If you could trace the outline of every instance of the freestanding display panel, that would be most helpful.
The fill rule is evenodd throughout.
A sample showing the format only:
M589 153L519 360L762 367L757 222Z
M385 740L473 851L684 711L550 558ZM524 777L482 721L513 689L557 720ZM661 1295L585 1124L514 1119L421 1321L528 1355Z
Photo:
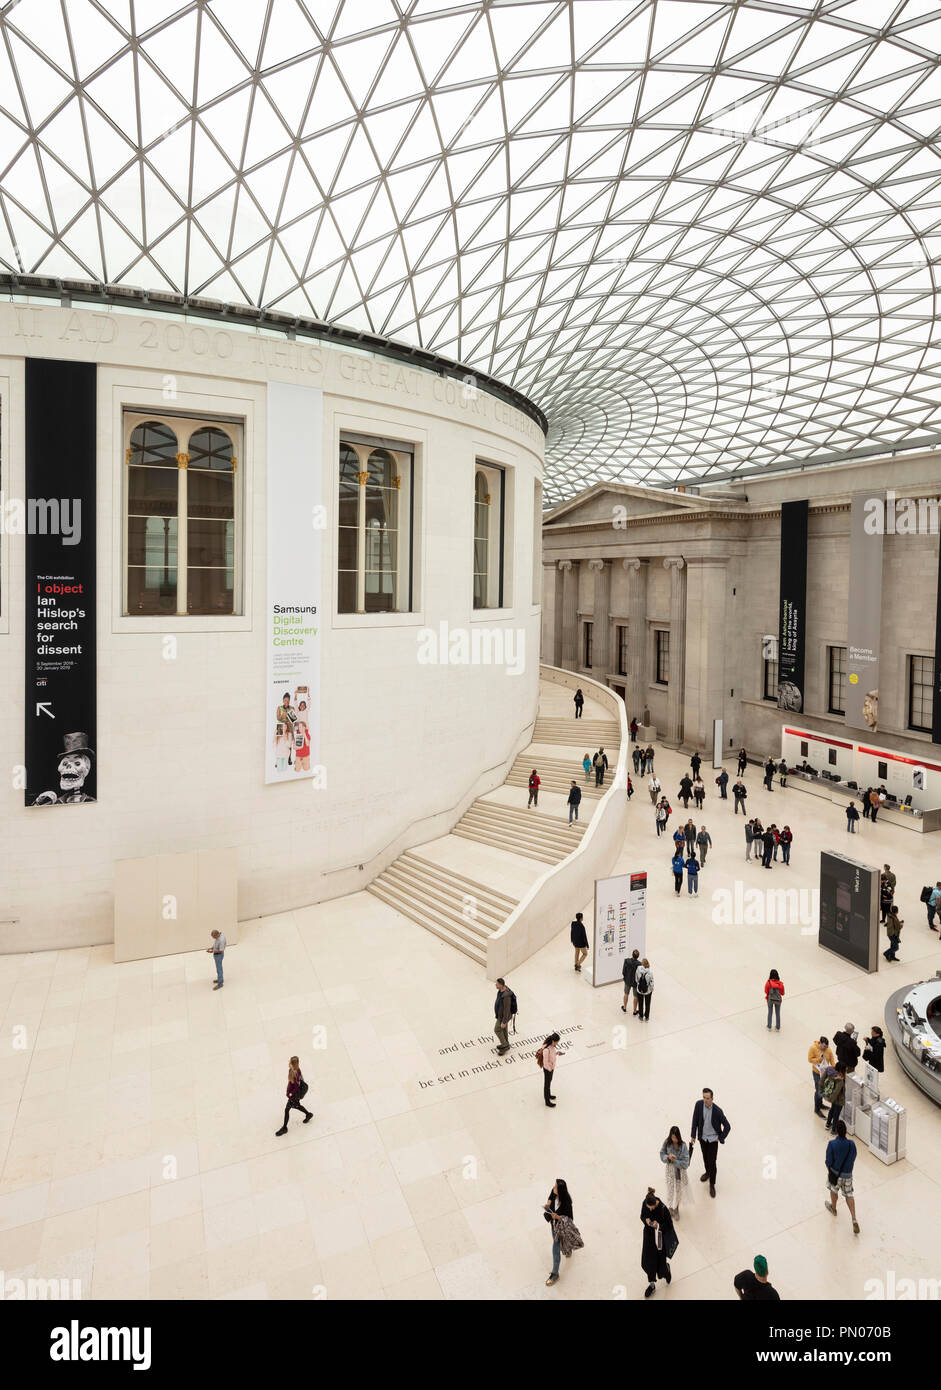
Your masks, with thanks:
M593 985L597 986L617 982L622 979L623 962L636 949L644 956L646 936L646 870L595 881Z
M818 941L820 945L870 973L878 970L879 916L879 870L839 854L821 852L820 875L820 911Z

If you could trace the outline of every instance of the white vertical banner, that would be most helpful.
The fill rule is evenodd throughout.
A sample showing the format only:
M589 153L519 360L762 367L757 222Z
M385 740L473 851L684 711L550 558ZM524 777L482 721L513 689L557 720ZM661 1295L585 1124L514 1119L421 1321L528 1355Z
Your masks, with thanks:
M267 633L267 674L265 696L265 781L269 783L293 781L312 776L319 759L322 516L322 391L312 387L270 382L267 389L267 552L268 556Z
M721 769L723 765L724 742L723 723L723 719L713 719L713 769Z
M637 872L595 880L593 986L605 985L621 980L624 960L637 948L643 957L645 949L646 929L646 898L647 872Z

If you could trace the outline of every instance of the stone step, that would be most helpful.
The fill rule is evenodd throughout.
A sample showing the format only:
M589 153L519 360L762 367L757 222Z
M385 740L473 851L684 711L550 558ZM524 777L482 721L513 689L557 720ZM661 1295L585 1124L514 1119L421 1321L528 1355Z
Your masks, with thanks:
M486 965L486 948L480 936L470 932L465 924L459 924L448 920L439 913L431 913L418 905L408 895L386 884L381 884L377 878L367 889L372 894L482 965Z
M411 851L406 851L396 863L415 865L418 872L432 872L435 876L462 893L468 890L472 891L478 900L485 901L496 910L502 910L506 916L518 905L518 900L491 887L457 872L451 868L430 860L425 859Z
M457 837L470 839L508 853L521 853L523 857L547 864L556 864L566 857L565 853L527 846L525 850L516 850L500 835L470 827L465 828L458 824L451 833Z
M471 920L486 929L485 935L502 925L509 913L506 909L496 909L485 902L480 895L467 887L460 890L451 886L446 886L443 880L424 876L413 865L401 865L397 860L386 869L377 881L403 891L433 910L446 909L448 914L466 922L464 907L466 898L473 898L475 915Z

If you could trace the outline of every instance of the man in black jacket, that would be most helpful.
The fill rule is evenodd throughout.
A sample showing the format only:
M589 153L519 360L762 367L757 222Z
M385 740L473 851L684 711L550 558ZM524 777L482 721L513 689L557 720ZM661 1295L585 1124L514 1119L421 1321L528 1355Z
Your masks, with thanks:
M633 991L633 1015L636 1016L638 1009L638 999L635 987L635 979L640 963L640 953L638 949L634 949L631 956L625 960L622 969L624 984L624 992L622 1006L622 1012L626 1012L626 1008L629 996Z
M715 1198L717 1152L719 1144L723 1144L730 1131L731 1127L723 1111L713 1101L713 1091L709 1088L704 1088L701 1100L695 1103L692 1119L690 1145L690 1153L698 1136L705 1170L699 1181L709 1183L710 1196Z
M581 790L575 780L571 780L567 801L569 809L569 824L572 824L573 820L578 821L579 807L582 796Z
M860 1057L860 1049L855 1040L855 1030L853 1022L848 1022L843 1031L836 1032L833 1037L833 1041L836 1052L837 1067L843 1066L848 1074L854 1071Z
M734 807L735 814L738 814L739 808L745 815L745 799L747 795L747 790L743 782L740 780L733 785Z
M694 779L698 777L700 771L702 760L697 750L692 756L690 761Z

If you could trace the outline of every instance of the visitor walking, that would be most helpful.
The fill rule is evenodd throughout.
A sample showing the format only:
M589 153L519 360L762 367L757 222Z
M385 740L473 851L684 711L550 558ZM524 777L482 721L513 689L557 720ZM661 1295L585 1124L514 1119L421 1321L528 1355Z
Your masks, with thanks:
M583 758L582 764L585 775L586 784L590 782L591 773L592 767L590 754L586 753Z
M684 826L685 846L687 854L693 853L695 848L696 832L695 822L690 817Z
M693 784L693 797L697 807L701 811L704 803L705 793L705 788L704 783L698 775Z
M631 754L635 775L640 775L641 767L641 750L635 746L632 750L632 754Z
M928 924L931 930L936 931L939 929L935 926L935 916L941 908L941 881L937 881L935 887L929 893L926 903Z
M678 1241L668 1209L656 1194L655 1189L651 1187L647 1191L639 1216L644 1226L641 1264L648 1281L644 1296L649 1299L656 1291L657 1280L664 1279L669 1286L672 1277L669 1262L678 1247Z
M654 748L649 743L645 750L645 772L653 773L654 769Z
M716 779L716 784L720 790L720 799L727 799L727 789L729 778L727 770L723 768Z
M636 717L632 717L630 724L630 734L631 742L636 743L638 730L639 726Z
M786 761L782 758L778 766L779 783L782 788L787 786L788 769Z
M885 799L884 791L880 788L874 790L870 793L871 811L870 819L874 825L877 819L877 815Z
M747 754L746 750L743 746L738 753L738 773L740 777L743 775L747 767Z
M601 746L593 759L593 764L595 772L595 783L596 787L600 787L604 785L604 781L605 773L608 767L608 760L603 748Z
M672 1218L678 1221L681 1194L688 1189L689 1148L683 1140L678 1126L673 1125L661 1147L660 1158L665 1166L665 1177L668 1209Z
M575 959L574 968L575 972L580 973L582 963L589 952L589 945L582 912L577 912L570 925L570 940L574 950Z
M684 809L688 809L689 800L692 794L692 781L688 775L684 775L680 782L678 793L678 799L682 802Z
M666 831L668 820L667 808L662 801L657 805L655 813L655 820L657 835L658 838Z
M711 836L703 823L696 837L696 842L699 859L702 867L705 867L708 851L712 846Z
M634 791L633 783L629 774L627 776L627 782L626 793L628 802L632 798Z
M731 1128L730 1124L721 1108L715 1104L712 1090L704 1087L701 1100L695 1102L691 1125L690 1154L698 1136L705 1170L699 1181L708 1182L710 1196L714 1198L716 1194L717 1158L719 1144L724 1144Z
M747 797L747 788L743 782L740 780L733 785L734 809L734 813L738 815L739 809L745 815L745 801Z
M569 811L569 824L573 824L573 820L577 822L579 818L579 807L582 796L581 788L577 784L575 780L571 781L567 800Z
M692 853L686 858L687 882L688 894L698 896L698 881L700 865L694 853Z
M671 861L671 865L674 877L675 891L676 895L680 895L682 888L685 863L683 854L678 848Z
M769 827L764 832L762 836L763 851L762 854L762 867L771 869L772 856L775 845L775 838L773 829Z
M560 1241L560 1223L573 1220L572 1200L565 1181L557 1178L555 1183L544 1206L546 1214L545 1218L552 1229L552 1271L546 1282L547 1286L558 1282L562 1249Z
M734 1276L733 1285L741 1301L780 1301L780 1296L768 1280L768 1265L766 1257L759 1254L754 1257L752 1270L745 1270Z
M575 693L573 700L575 707L575 718L578 719L582 717L584 701L584 696L582 691L579 687Z
M295 1109L301 1111L304 1115L304 1124L313 1119L313 1115L302 1103L308 1091L308 1086L303 1077L300 1069L298 1056L292 1056L289 1061L289 1067L286 1093L288 1102L285 1106L282 1126L276 1133L276 1137L282 1136L287 1132L290 1110Z
M823 1105L821 1089L822 1081L821 1071L823 1067L834 1067L834 1056L829 1044L829 1040L824 1034L819 1039L812 1043L808 1051L808 1060L811 1064L814 1086L814 1113L820 1116L823 1112Z
M662 789L662 785L657 777L652 775L649 780L648 787L652 803L656 805L658 796Z
M771 1031L772 1023L772 1011L774 1012L776 1024L776 1030L780 1032L781 1005L785 992L785 987L776 969L771 969L764 988L765 999L767 1006L767 1029Z
M872 810L871 797L873 789L870 785L866 790L862 798L863 809L862 814L864 818L870 818Z
M556 1098L552 1093L552 1085L558 1054L558 1044L560 1040L560 1034L553 1032L545 1039L543 1044L537 1051L536 1056L537 1064L543 1073L543 1089L545 1106L554 1109Z
M856 833L856 823L860 817L854 801L851 799L846 808L847 830L848 833Z
M625 960L622 969L624 988L621 1011L626 1013L629 996L633 993L633 1005L632 1014L636 1016L638 1009L638 998L635 983L635 978L640 965L640 955L639 950L635 948L630 957Z
M750 861L752 849L754 846L755 837L754 832L754 821L753 819L746 822L745 827L746 857L745 855L746 862Z
M889 940L888 948L883 954L885 959L889 961L897 961L901 932L904 925L904 920L899 918L899 908L893 903L890 907L886 916L885 923L886 932Z
M529 777L528 782L529 799L526 807L529 808L534 804L538 806L538 796L541 780L536 769L533 769Z
M764 766L764 784L767 790L773 793L773 787L772 782L776 768L774 760L770 756Z
M213 986L214 990L220 989L224 986L223 969L223 961L227 943L224 934L220 931L215 929L210 932L213 944L207 949L207 953L213 954L217 980Z
M497 993L494 1006L495 1022L494 1032L498 1040L497 1055L503 1055L510 1050L507 1030L514 1010L515 997L502 977L497 980Z
M847 1138L845 1122L838 1120L835 1125L835 1136L828 1142L825 1157L829 1198L825 1200L825 1206L836 1218L839 1193L842 1193L851 1217L854 1234L859 1234L860 1229L856 1214L852 1176L857 1154L856 1144Z
M678 826L672 837L674 845L674 850L676 853L685 854L686 850L686 838L685 827Z
M642 1021L649 1021L650 1008L654 986L654 978L648 958L643 957L635 976L635 990L638 1000L637 1017Z

